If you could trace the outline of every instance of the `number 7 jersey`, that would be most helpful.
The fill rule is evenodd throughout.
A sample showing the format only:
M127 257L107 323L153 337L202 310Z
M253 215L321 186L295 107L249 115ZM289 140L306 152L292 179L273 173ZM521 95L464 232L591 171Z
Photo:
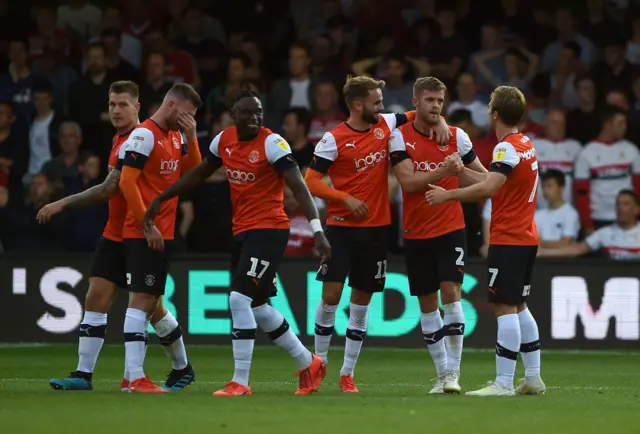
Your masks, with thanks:
M494 149L491 171L504 174L508 179L499 191L491 198L492 206L490 236L490 245L515 245L530 246L539 244L537 229L534 220L536 207L538 183L538 164L533 146L528 137L519 133L508 134Z

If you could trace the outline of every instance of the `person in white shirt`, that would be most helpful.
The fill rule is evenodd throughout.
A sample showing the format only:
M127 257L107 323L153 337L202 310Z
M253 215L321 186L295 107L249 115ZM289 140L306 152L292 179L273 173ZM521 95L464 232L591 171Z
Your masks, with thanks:
M545 122L544 131L544 138L535 138L531 140L536 152L536 156L539 166L539 172L542 177L549 170L554 169L564 174L566 184L564 190L563 197L563 201L573 205L573 175L575 162L582 150L582 146L577 140L566 137L566 115L564 109L553 108L548 111ZM538 201L537 205L539 209L547 209L549 206L541 190L538 195Z
M542 191L545 199L548 204L548 208L537 210L534 217L538 232L540 243L540 247L554 249L570 245L577 239L580 226L578 213L573 206L563 200L566 184L565 175L560 171L551 169L547 171L542 177Z
M637 219L640 209L640 197L633 190L625 189L618 193L616 199L616 222L608 226L603 227L597 230L581 242L555 249L542 248L538 249L538 256L553 257L579 256L594 251L602 250L609 259L620 260L640 260L640 224Z
M474 75L468 72L463 72L458 77L456 90L457 90L458 99L449 103L447 110L447 116L455 111L461 109L465 109L471 112L473 123L481 128L486 132L489 128L489 109L487 105L477 99L477 89Z

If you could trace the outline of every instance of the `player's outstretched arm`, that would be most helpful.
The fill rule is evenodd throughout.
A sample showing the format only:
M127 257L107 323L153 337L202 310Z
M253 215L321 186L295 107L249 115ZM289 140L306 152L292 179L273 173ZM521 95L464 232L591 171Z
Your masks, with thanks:
M459 182L461 187L465 187L469 186L485 181L487 176L488 172L480 172L472 169L466 166L459 176Z
M476 202L490 198L498 192L506 182L507 178L504 174L497 172L491 172L486 175L485 180L477 184L464 188L449 190L445 190L439 187L432 186L432 190L428 191L425 195L427 202L431 205L437 205L449 201L472 202Z
M79 208L89 206L106 202L110 198L118 194L121 171L114 168L101 184L92 187L80 193L68 196L52 203L46 205L39 210L36 218L38 222L42 224L48 222L51 217L65 210Z
M325 262L329 260L331 256L331 248L324 234L315 202L306 184L298 167L296 166L282 172L284 178L287 185L291 190L311 225L315 237L316 247L321 256L321 260Z

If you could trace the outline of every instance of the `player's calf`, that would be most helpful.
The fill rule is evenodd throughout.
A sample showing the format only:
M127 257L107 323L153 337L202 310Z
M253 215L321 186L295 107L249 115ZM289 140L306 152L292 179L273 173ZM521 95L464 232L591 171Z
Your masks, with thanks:
M454 282L442 282L440 286L443 304L444 318L444 338L447 356L447 373L445 377L443 388L445 393L453 393L457 394L461 392L461 388L459 384L460 369L463 346L463 342L465 326L465 320L461 302L461 284Z
M314 340L315 354L322 358L323 361L326 365L328 362L328 352L332 335L334 331L335 319L335 313L341 297L344 284L339 282L323 282L323 292L322 297L316 310L315 319L315 336Z

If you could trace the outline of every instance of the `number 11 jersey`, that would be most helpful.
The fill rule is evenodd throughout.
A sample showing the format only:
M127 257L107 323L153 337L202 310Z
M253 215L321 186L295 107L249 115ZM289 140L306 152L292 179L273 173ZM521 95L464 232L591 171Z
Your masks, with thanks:
M539 244L538 234L534 219L539 181L538 174L538 164L534 148L528 137L519 133L508 134L494 149L490 171L504 174L508 178L498 193L491 198L492 206L490 240L490 245L512 245L531 246Z

